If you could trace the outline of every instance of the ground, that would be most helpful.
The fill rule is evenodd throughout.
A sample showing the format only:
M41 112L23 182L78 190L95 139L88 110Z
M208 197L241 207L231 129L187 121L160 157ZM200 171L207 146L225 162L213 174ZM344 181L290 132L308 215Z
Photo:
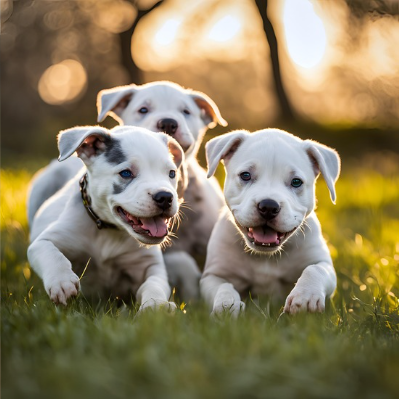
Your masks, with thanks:
M137 305L130 303L119 306L111 300L87 302L82 294L66 307L57 307L50 302L39 280L30 269L26 257L28 234L25 205L28 182L34 169L2 169L1 174L1 203L2 393L4 398L174 398L396 398L399 391L399 168L396 159L384 154L378 159L365 158L345 167L337 186L337 205L332 205L324 182L318 181L318 214L333 257L338 277L338 290L323 315L279 316L283 304L271 305L268 298L248 298L246 315L236 321L228 320L215 321L209 318L209 310L202 304L181 304L175 314L149 312L141 317L136 318Z

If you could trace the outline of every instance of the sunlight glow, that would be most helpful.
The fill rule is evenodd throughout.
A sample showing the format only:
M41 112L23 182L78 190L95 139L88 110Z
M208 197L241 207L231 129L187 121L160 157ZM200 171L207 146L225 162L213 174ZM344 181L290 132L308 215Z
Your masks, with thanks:
M251 3L240 1L228 1L220 2L220 7L203 6L205 2L198 0L173 0L169 9L159 7L139 22L131 42L131 53L135 62L141 70L163 72L170 71L183 65L196 64L201 60L201 70L204 71L207 67L207 62L222 62L227 63L247 60L255 52L259 50L259 46L264 46L264 37L260 35L257 24L246 23L259 15Z
M84 93L87 87L87 75L85 70L81 63L75 60L69 59L48 67L41 77L38 84L38 92L43 101L49 104L56 105L75 101Z
M177 34L179 28L181 24L181 20L172 19L170 19L165 22L157 32L154 37L154 38L157 43L157 44L164 45L170 45L174 40Z
M241 29L241 23L238 18L231 15L227 15L221 19L213 26L208 35L208 38L214 41L221 42L225 42L230 40L234 38Z
M304 68L312 68L320 63L325 53L327 44L327 38L325 28L322 20L315 12L313 6L309 0L286 0L284 5L283 18L284 28L287 46L289 54L293 61L298 65Z
M115 33L120 33L125 31L129 29L132 25L137 16L137 11L135 7L128 2L124 1L122 2L106 2L100 3L96 8L96 15L94 19L94 22L104 29L110 32Z

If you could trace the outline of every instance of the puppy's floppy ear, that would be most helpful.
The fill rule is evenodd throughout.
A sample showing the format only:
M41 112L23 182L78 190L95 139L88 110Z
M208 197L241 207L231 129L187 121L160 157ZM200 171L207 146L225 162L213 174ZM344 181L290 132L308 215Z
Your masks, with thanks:
M97 96L97 100L98 122L102 122L109 113L112 117L120 123L122 123L120 116L122 112L128 105L133 95L137 90L137 86L133 84L130 85L117 87L110 89L101 90Z
M201 116L205 124L210 128L214 128L218 123L222 126L227 126L227 123L221 115L219 109L214 101L210 97L205 94L201 92L195 91L190 91L190 95L194 101L201 111Z
M58 136L58 146L60 154L58 160L62 161L68 158L76 151L79 157L84 161L88 161L91 157L100 155L111 141L111 136L107 129L97 126L85 126L83 127L75 127L60 132Z
M243 140L247 137L249 133L245 131L239 130L241 131L235 131L222 135L210 140L205 146L206 152L206 156L208 168L208 178L213 176L219 163L222 159L227 160L230 158L237 149Z
M159 134L167 145L169 149L169 151L173 158L173 160L176 165L178 169L178 180L177 191L179 199L183 199L183 196L188 184L188 176L187 169L185 161L185 155L183 150L179 144L175 139L168 135L164 133L159 133Z
M305 140L304 142L305 150L308 154L311 160L315 170L316 176L320 173L322 174L327 184L332 202L335 204L336 199L335 184L339 176L340 172L340 158L337 152L333 149L312 140Z
M173 138L169 136L164 133L161 134L165 136L166 136L167 141L167 145L175 163L178 169L181 166L185 159L184 151L183 150L177 141Z

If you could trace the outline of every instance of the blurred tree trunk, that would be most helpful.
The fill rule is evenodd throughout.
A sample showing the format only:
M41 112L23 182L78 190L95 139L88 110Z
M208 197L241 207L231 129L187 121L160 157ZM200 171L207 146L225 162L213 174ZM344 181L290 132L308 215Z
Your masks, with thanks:
M369 16L375 15L384 16L386 15L397 16L399 15L399 5L398 1L394 0L374 0L373 2L369 1L359 0L346 0L347 5L354 16L361 19L368 15Z
M270 57L273 75L273 79L276 95L280 108L280 116L286 121L293 121L295 118L291 104L287 96L282 80L280 68L280 64L278 50L278 44L275 32L272 24L267 14L268 0L254 0L258 9L263 22L263 26L270 50Z
M120 33L121 50L122 60L122 64L129 73L131 83L140 84L144 83L143 80L143 74L140 68L137 66L132 57L131 50L131 43L132 37L139 22L143 17L159 6L162 2L162 0L155 2L150 8L146 9L139 9L137 6L136 1L132 1L132 4L138 8L137 11L138 12L135 20L131 27L126 31Z

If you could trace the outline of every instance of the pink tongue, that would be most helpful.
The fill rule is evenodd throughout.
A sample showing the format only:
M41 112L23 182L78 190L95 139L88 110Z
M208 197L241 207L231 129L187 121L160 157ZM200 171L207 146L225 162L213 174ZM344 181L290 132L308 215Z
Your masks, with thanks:
M269 244L276 243L278 244L278 236L276 231L266 226L260 226L252 229L254 239L258 242L261 243Z
M145 230L148 230L153 237L163 237L167 235L168 231L167 225L166 223L166 219L159 216L151 218L140 218L142 224L140 227Z

